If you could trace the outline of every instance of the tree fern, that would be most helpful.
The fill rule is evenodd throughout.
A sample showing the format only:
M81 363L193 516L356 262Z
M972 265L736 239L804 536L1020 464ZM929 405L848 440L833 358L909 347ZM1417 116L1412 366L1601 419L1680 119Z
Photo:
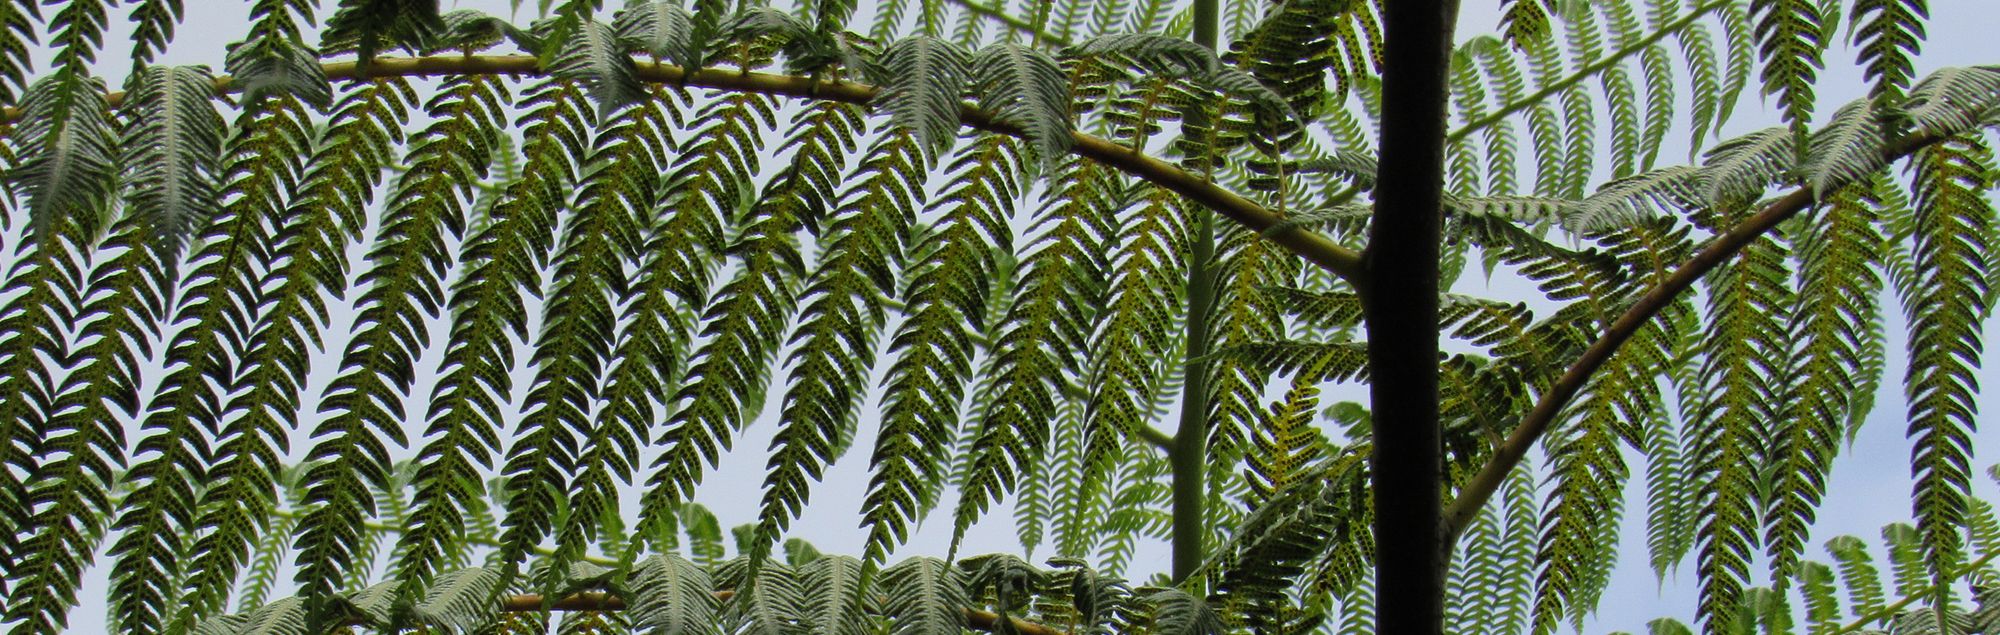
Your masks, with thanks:
M899 617L888 630L893 635L909 635L959 631L964 625L963 607L968 603L963 575L959 570L940 560L929 558L913 558L881 570L880 584L887 598L883 604L884 610Z
M882 87L876 103L889 112L891 125L908 132L922 151L928 167L955 137L962 94L973 72L971 61L966 52L955 44L926 35L919 35L895 42L884 49L872 75ZM1038 109L1042 100L1033 102Z
M863 567L860 561L847 556L825 556L806 564L801 572L802 582L811 592L805 600L805 614L803 618L813 632L826 633L833 635L856 635L873 631L865 611L876 602L869 579L863 576Z
M1871 97L1898 100L1913 78L1912 58L1921 50L1920 42L1925 32L1924 22L1928 17L1928 3L1924 0L1868 0L1856 3L1849 13L1850 27L1854 43L1860 46L1857 61L1865 66L1864 77L1873 82L1870 92Z
M214 207L218 199L214 179L220 171L219 158L225 124L213 108L211 78L204 67L153 67L140 73L130 100L135 116L123 145L130 149L122 161L130 172L125 176L133 182L127 201L137 217L155 224L160 241L174 247L205 219L203 214Z
M36 633L61 627L97 548L109 542L110 627L151 633L423 628L491 632L828 632L1363 631L1374 627L1375 514L1366 482L1374 413L1355 405L1318 408L1313 389L1369 381L1356 277L1388 256L1362 247L1377 179L1370 128L1396 125L1396 68L1381 68L1382 16L1408 7L1356 0L1185 6L1159 1L1037 1L1018 8L964 0L889 3L849 34L852 1L777 7L630 1L605 24L601 0L517 2L547 19L526 27L425 2L342 1L310 46L311 2L263 0L248 7L254 32L226 55L230 78L150 65L178 28L180 1L138 0L130 93L111 94L91 75L114 2L0 6L0 102L22 91L29 39L44 38L53 67L0 120L5 209L21 220L0 309L0 479L0 585L9 626ZM1440 325L1464 350L1439 361L1439 459L1457 496L1443 534L1467 533L1454 625L1498 631L1579 623L1607 588L1632 459L1648 461L1650 560L1665 571L1694 549L1709 631L1978 628L2000 613L1980 586L1997 535L1988 505L1969 501L1970 403L1985 285L1989 176L1976 129L1990 126L2000 75L1980 66L1909 81L1924 4L1859 1L1852 24L1874 92L1808 135L1818 59L1839 20L1838 3L1516 0L1513 38L1471 37L1452 52L1447 99L1460 112L1446 138L1442 279L1472 264L1531 281L1540 298L1439 297ZM1911 315L1917 524L1885 533L1894 594L1865 590L1863 549L1841 542L1823 566L1805 548L1837 444L1863 421L1887 356L1873 297L1887 274ZM831 462L873 433L861 557L830 556L783 540ZM1049 571L1003 555L958 562L887 558L955 486L953 554L989 509L1011 505L1023 542L1064 555ZM759 518L733 530L692 500L773 391L782 392ZM1704 142L1759 73L1788 125L1722 143L1698 168L1651 165L1675 125ZM1174 593L1125 586L1148 541L1165 540L1209 567ZM1887 166L1918 149L1912 197L1883 184ZM1219 30L1239 39L1223 59L1182 36ZM1550 478L1535 483L1515 463L1540 444ZM886 376L880 422L862 402L878 369ZM1753 549L1771 558L1772 585L1752 588ZM1312 429L1323 418L1348 436L1338 452ZM1680 389L1681 421L1663 411L1663 384ZM280 574L298 581L298 597L273 599ZM1211 211L1260 231L1210 227ZM1705 279L1702 313L1683 291ZM480 54L507 44L534 56ZM1179 413L1183 435L1155 427Z
M650 419L631 427L631 417L612 417L600 410L618 336L615 299L629 284L624 263L638 255L659 176L652 157L664 150L659 128L664 122L657 105L625 109L613 121L603 122L574 203L550 258L555 282L543 307L542 327L531 362L537 371L526 398L536 406L524 414L518 435L501 470L514 490L503 536L503 558L515 560L555 531L558 500L569 518L557 539L558 548L546 571L563 572L588 545L606 506L616 503L613 476L628 478ZM650 396L642 392L628 401L642 400ZM616 102L599 101L601 107L612 108Z
M463 273L444 300L455 318L441 376L426 411L427 435L436 435L419 450L416 482L418 504L415 528L399 538L397 570L406 583L402 593L414 594L423 581L449 564L463 564L464 550L453 545L456 536L466 529L462 508L481 498L479 468L491 467L499 446L500 395L510 389L513 352L508 333L526 339L527 308L515 298L515 288L539 281L538 265L553 248L558 200L575 175L570 143L584 135L581 94L565 84L549 83L531 89L521 102L528 110L520 119L526 163L519 177L507 183L499 203L486 210L484 222L464 240Z
M0 103L14 104L28 84L26 73L30 66L29 45L37 43L35 24L41 20L39 4L25 1L0 3Z
M634 596L631 621L636 627L663 634L699 634L719 632L715 618L718 609L717 602L711 593L713 586L708 574L692 563L673 555L660 555L645 560L634 570L631 583Z
M114 514L112 485L119 479L113 468L126 462L125 436L117 416L137 410L138 353L117 335L157 316L160 311L159 279L146 272L159 270L145 244L144 226L127 217L105 245L124 252L94 261L82 260L63 268L75 268L54 281L77 306L74 314L54 306L54 317L79 324L78 343L43 349L70 367L60 383L48 387L34 460L26 474L23 503L40 509L20 527L33 529L10 556L6 572L14 584L5 617L24 632L57 632L65 626L67 609L75 602L76 582L104 537L106 521ZM67 260L92 249L89 222L68 221L59 235L43 236L42 247Z

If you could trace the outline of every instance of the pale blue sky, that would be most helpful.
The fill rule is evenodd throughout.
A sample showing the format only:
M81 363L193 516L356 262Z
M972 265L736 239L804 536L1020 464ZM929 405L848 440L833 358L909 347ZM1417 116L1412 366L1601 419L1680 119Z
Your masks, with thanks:
M1808 557L1823 557L1818 545L1834 535L1853 534L1873 541L1881 524L1910 520L1909 442L1904 438L1904 403L1900 383L1902 318L1891 303L1886 327L1891 343L1890 373L1866 427L1838 460ZM1691 569L1657 583L1648 565L1645 547L1643 465L1634 460L1636 476L1628 488L1626 528L1621 539L1622 560L1596 618L1587 623L1585 632L1644 631L1644 622L1663 615L1691 619L1696 601ZM1943 66L2000 63L2000 46L1988 39L2000 25L2000 4L1982 0L1935 0L1929 45L1917 62L1919 76ZM832 552L858 553L866 532L856 528L863 487L868 480L866 456L851 452L825 475L827 485L813 490L814 503L794 525L794 534ZM737 441L737 447L707 479L698 499L716 512L725 527L755 519L772 418L769 412ZM188 20L160 63L221 65L224 43L240 40L247 28L244 3L227 0L188 0ZM1836 105L1866 93L1850 49L1840 48L1829 54L1829 68L1820 82L1820 117L1830 115ZM1008 509L997 509L967 538L973 552L1019 550ZM70 616L78 632L102 631L104 573L101 566L83 592L86 603ZM1776 113L1750 93L1739 106L1723 137L1778 124ZM1506 275L1487 283L1474 274L1461 281L1461 292L1508 299L1531 300L1534 291ZM121 56L130 33L130 25L114 15L100 72L115 86L126 70ZM1467 0L1459 29L1461 39L1495 30L1497 0ZM942 555L949 537L948 521L922 527L900 553ZM1130 573L1135 580L1167 567L1168 553L1162 544L1141 545ZM502 16L509 14L508 0L443 0L446 8L471 8ZM1664 164L1687 157L1685 134L1676 134L1661 155ZM2000 447L2000 427L1987 427L1978 434L1978 447ZM321 355L314 373L322 386L336 360ZM1995 412L2000 402L1982 396L1982 412ZM1996 458L1988 450L1973 461L1981 469ZM48 51L37 51L38 69L44 65ZM2000 492L1982 481L1982 491L1991 496ZM865 450L871 438L856 441Z

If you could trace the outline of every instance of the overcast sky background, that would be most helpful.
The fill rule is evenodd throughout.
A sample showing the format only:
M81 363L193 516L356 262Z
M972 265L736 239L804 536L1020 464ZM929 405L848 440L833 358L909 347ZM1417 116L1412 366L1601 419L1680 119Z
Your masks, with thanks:
M1885 294L1890 360L1876 408L1855 442L1840 455L1806 556L1824 560L1820 546L1827 538L1850 533L1875 544L1881 525L1911 519L1909 459L1901 384L1903 321L1892 294ZM1635 460L1628 492L1620 562L1597 616L1586 624L1585 632L1644 631L1646 621L1664 615L1691 621L1696 595L1691 554L1681 571L1658 583L1647 563L1643 464ZM813 490L814 502L794 525L793 533L830 552L859 553L866 531L855 528L868 474L866 449L873 438L866 424L858 447L827 471L826 484ZM1991 40L2000 24L2000 4L1984 0L1933 0L1929 40L1917 64L1918 77L1944 66L2000 63L2000 47ZM698 499L716 512L725 528L755 520L773 412L768 412L738 439L737 447L707 479ZM220 70L225 43L241 40L248 28L246 4L232 0L189 0L181 32L159 61L165 64L206 64ZM1865 94L1867 89L1850 48L1840 46L1828 54L1828 67L1820 81L1818 117L1829 117L1838 105ZM968 537L971 552L1020 551L1009 509L996 509ZM114 87L123 80L131 28L120 12L113 16L98 72ZM103 631L106 571L102 561L83 592L84 604L70 615L77 632ZM1754 82L1722 134L1724 138L1781 123L1774 109L1755 96ZM1517 278L1503 275L1487 281L1474 272L1459 281L1458 292L1514 300L1533 300L1537 294ZM1498 0L1466 0L1458 30L1460 40L1496 31ZM949 513L915 533L898 555L943 554L950 535ZM1169 553L1163 544L1145 544L1135 557L1129 577L1139 580L1168 567ZM446 9L474 9L505 17L511 13L508 0L442 0ZM1671 135L1660 162L1669 166L1688 157L1686 133ZM315 386L323 386L337 362L336 352L315 359ZM2000 448L2000 427L1988 426L1977 434L1977 447ZM2000 403L1989 395L1981 397L1981 412L2000 412ZM1994 461L1990 449L1973 460L1980 473ZM37 50L34 76L45 70L49 51ZM351 314L337 317L329 332L340 333ZM1979 490L1990 498L2000 491L1982 479ZM1990 370L1981 374L1989 385L1997 384ZM428 395L427 386L419 384L413 394ZM527 1L522 13L532 13L535 2ZM425 361L434 365L439 356L434 352ZM294 447L295 458L306 447Z

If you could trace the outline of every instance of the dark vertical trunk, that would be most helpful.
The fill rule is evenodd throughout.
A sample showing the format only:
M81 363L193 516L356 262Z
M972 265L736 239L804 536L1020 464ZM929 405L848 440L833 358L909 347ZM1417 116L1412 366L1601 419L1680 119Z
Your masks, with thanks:
M1394 0L1385 3L1380 170L1366 264L1368 271L1363 291L1370 368L1374 442L1371 462L1375 507L1377 633L1388 635L1440 634L1447 549L1441 530L1442 461L1438 412L1438 321L1439 253L1448 67L1457 0Z

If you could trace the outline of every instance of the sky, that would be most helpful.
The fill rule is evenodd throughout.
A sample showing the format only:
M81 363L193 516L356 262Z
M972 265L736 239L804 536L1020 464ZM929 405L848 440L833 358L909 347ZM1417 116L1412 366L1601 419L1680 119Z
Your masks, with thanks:
M1817 545L1838 534L1856 535L1873 544L1882 524L1910 521L1910 442L1906 439L1901 384L1903 321L1892 296L1885 296L1886 330L1890 339L1889 371L1868 422L1838 460L1806 556L1824 558ZM1697 594L1690 556L1681 570L1660 581L1649 568L1645 546L1643 464L1633 460L1635 477L1629 485L1620 561L1597 614L1585 623L1585 633L1644 632L1646 621L1667 615L1691 622ZM1929 43L1916 63L1919 77L1941 67L2000 62L2000 46L1987 39L2000 24L2000 4L1986 0L1933 0ZM727 527L755 520L772 413L767 411L708 478L698 497ZM224 43L240 40L248 28L244 3L228 0L187 0L188 17L159 63L221 65ZM866 532L856 528L863 487L822 486L814 489L814 502L794 524L794 534L829 552L858 554ZM1853 63L1854 51L1841 46L1828 54L1828 66L1819 83L1819 117L1829 116L1839 104L1865 94L1867 85ZM975 551L1019 551L1010 516L1004 508L996 510L967 537ZM1472 272L1459 281L1458 292L1505 299L1531 299L1536 293L1519 279L1502 274L1488 280ZM1735 117L1722 132L1723 139L1780 123L1774 106L1759 100L1752 89L1738 105ZM85 604L70 615L76 632L102 631L105 571L101 565L84 590ZM126 70L121 57L132 27L114 14L99 72L116 87ZM1498 0L1466 0L1458 30L1460 40L1496 31ZM899 554L944 554L951 524L942 519L920 529ZM825 476L825 484L866 483L867 460L856 451L834 465ZM1135 558L1129 577L1137 579L1167 568L1169 556L1164 544L1144 544ZM469 8L504 17L511 13L508 0L442 0L446 9ZM1688 156L1686 134L1675 134L1661 154L1665 164ZM1975 447L2000 448L2000 425L1979 430ZM2000 412L2000 401L1988 394L1980 398L1982 412ZM1982 479L1979 492L2000 501L2000 489ZM1980 471L1996 459L1990 450L1973 459ZM322 380L335 360L324 357L314 363ZM39 50L35 69L45 68L49 51ZM1993 371L1985 371L1983 384L1997 385ZM523 12L532 12L533 2L524 2Z

